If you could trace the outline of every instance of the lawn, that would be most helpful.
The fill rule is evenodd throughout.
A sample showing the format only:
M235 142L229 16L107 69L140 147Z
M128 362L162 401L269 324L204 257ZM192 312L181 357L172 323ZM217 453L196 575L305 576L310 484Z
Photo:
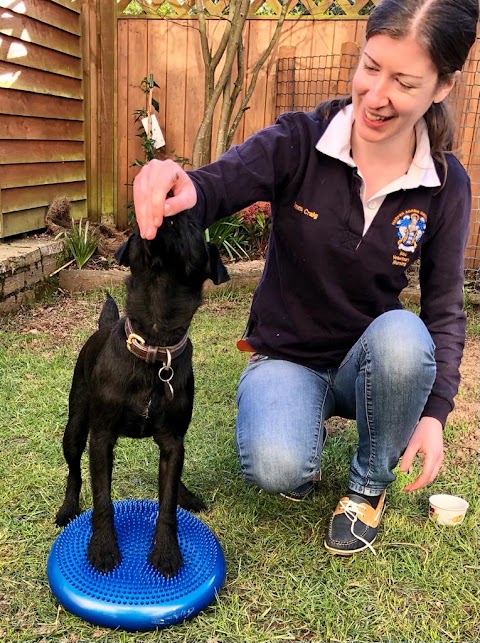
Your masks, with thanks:
M67 399L75 358L82 343L94 329L103 297L100 292L87 296L56 296L21 313L0 319L0 369L2 400L0 411L0 639L8 643L43 642L153 642L256 643L276 641L337 642L392 642L477 641L480 628L478 534L477 406L478 402L478 317L472 312L469 319L469 335L458 407L445 431L447 459L438 479L428 488L407 496L401 489L407 477L401 474L388 493L388 506L375 547L378 555L367 552L352 558L333 557L323 549L323 536L332 511L346 484L349 459L355 447L356 436L353 424L332 418L323 463L323 479L316 494L303 504L295 504L245 485L239 473L234 449L235 389L246 358L234 345L243 330L251 294L226 292L210 296L195 317L192 329L196 391L194 416L186 439L185 483L204 499L211 509L200 517L212 529L222 544L227 562L227 580L216 602L192 620L161 631L137 634L94 627L61 609L50 592L46 575L46 558L58 532L53 519L63 497L66 471L60 444L67 415ZM156 498L158 451L152 440L135 441L122 438L117 447L113 486L113 498ZM466 521L458 528L440 528L427 520L429 494L441 492L461 494L471 503ZM82 491L82 508L92 506L88 482ZM89 465L84 457L85 480ZM114 295L121 298L121 288Z

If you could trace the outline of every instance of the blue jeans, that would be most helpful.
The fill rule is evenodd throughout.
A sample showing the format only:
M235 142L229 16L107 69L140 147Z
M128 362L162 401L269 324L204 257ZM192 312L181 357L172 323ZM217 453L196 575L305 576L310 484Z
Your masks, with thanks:
M418 422L432 387L436 373L433 341L424 323L414 313L396 309L383 314L374 320L348 353L338 369L312 369L288 361L253 355L240 379L237 396L238 411L236 433L236 444L242 472L246 480L272 493L288 492L305 483L319 478L323 442L324 421L334 415L357 420L358 446L350 464L349 489L367 495L378 495L395 477L393 471L405 449Z

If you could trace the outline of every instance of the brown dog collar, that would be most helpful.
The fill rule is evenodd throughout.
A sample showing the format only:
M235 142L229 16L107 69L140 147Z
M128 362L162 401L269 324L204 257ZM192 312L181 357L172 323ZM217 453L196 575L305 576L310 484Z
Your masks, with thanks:
M148 363L154 363L158 361L162 362L170 367L170 361L180 355L184 350L187 344L188 338L188 331L178 343L172 346L165 346L167 347L147 345L141 336L133 332L132 324L128 316L125 320L125 330L127 338L126 342L128 350L136 356Z

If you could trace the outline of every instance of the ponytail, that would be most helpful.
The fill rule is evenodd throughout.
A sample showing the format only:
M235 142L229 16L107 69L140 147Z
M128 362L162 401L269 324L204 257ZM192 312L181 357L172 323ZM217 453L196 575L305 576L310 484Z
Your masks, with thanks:
M447 178L447 169L446 152L452 152L453 146L455 127L450 107L443 101L439 103L433 103L424 115L427 126L430 143L432 158L439 163L443 171L442 187L444 186Z

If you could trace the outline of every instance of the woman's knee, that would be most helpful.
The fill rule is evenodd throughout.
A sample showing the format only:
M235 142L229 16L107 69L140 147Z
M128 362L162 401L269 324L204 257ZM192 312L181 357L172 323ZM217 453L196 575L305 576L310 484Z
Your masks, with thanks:
M245 480L270 493L288 492L311 480L312 476L305 473L305 461L298 458L291 450L272 440L267 443L259 441L251 440L248 445L238 445L238 452L242 474Z
M403 310L395 310L383 314L373 321L362 338L362 344L369 360L375 362L375 368L388 370L389 374L396 373L403 377L431 371L433 376L435 369L435 346L428 330L423 322L418 316L411 312Z
M317 374L301 366L289 362L261 358L249 365L241 377L237 397L238 411L236 433L237 450L242 472L246 480L272 493L289 491L312 479L321 453L321 431L317 428L323 426L324 402L326 387Z

